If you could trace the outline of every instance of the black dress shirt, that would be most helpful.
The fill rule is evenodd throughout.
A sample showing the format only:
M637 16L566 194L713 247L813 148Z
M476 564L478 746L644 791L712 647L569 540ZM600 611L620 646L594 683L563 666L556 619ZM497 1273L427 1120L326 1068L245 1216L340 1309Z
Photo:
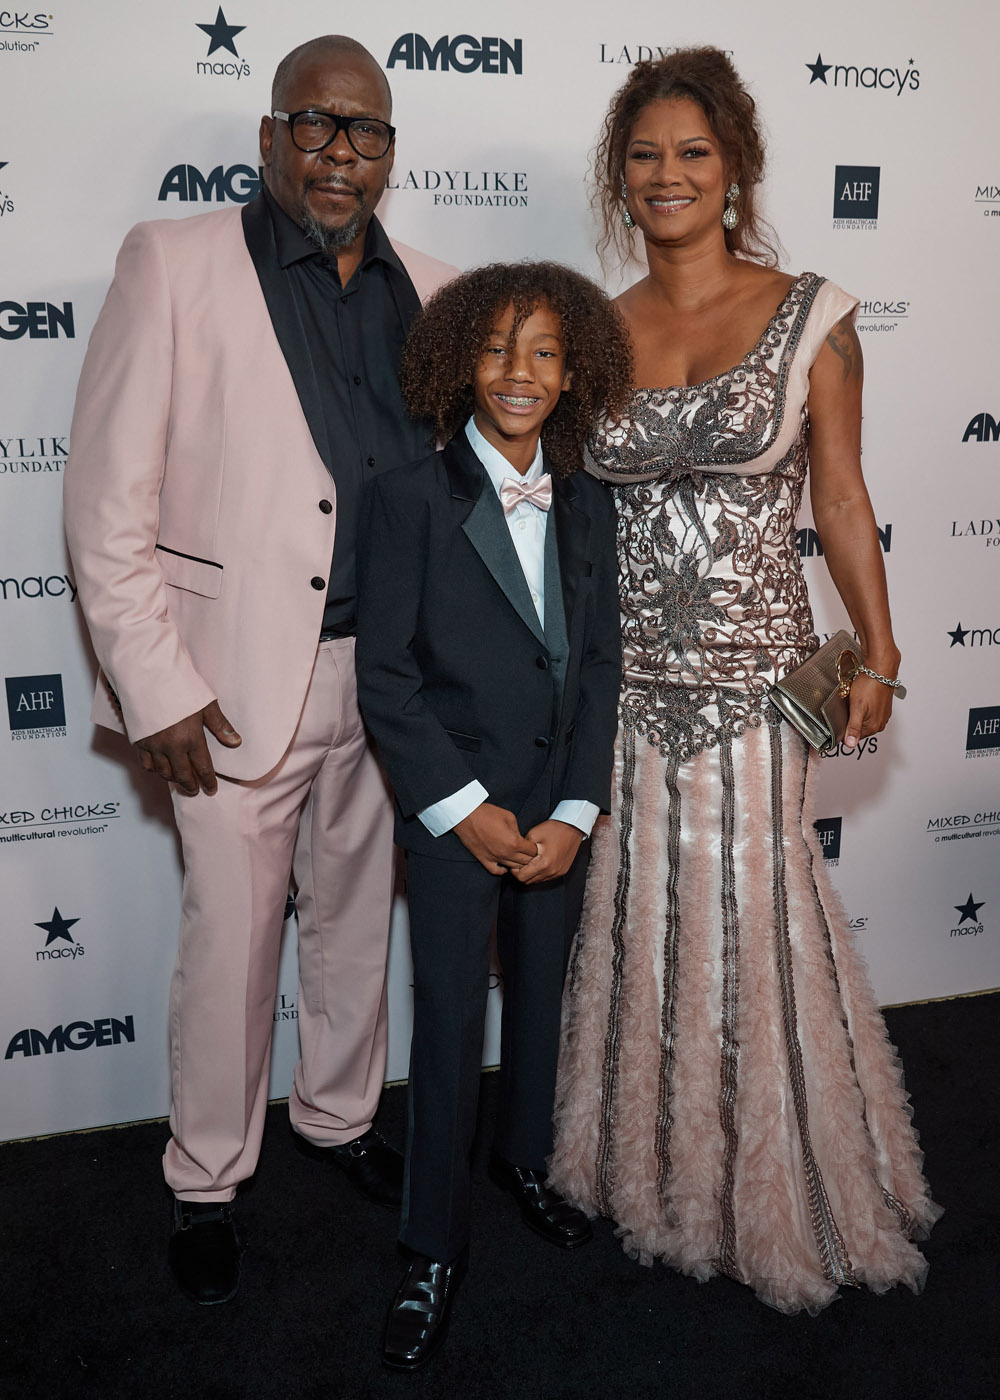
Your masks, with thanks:
M316 444L335 481L337 504L336 534L323 623L324 632L352 636L356 617L356 544L359 504L365 480L376 473L427 455L429 425L412 421L406 412L398 382L401 353L409 326L420 304L408 275L379 222L373 217L368 225L362 261L345 288L341 283L336 258L322 253L264 187L263 194L273 223L278 263L297 312L319 388L326 442Z

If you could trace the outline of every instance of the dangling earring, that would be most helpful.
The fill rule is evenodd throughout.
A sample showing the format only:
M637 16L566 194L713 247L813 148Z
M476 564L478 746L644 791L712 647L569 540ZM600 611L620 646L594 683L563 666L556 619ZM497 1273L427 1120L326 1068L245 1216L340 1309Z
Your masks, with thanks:
M630 231L636 227L636 223L629 210L627 204L627 191L624 179L621 186L621 198L623 203L622 212L622 220L626 229Z
M726 192L726 207L722 215L722 224L727 231L733 230L739 222L740 216L735 204L740 192L739 185L733 182Z

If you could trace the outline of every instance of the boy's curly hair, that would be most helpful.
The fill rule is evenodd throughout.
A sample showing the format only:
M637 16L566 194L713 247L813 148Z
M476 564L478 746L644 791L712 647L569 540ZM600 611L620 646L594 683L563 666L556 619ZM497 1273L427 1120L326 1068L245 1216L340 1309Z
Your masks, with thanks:
M512 342L539 303L545 302L560 320L571 383L542 427L542 446L559 475L569 475L582 465L582 448L597 419L604 414L616 419L623 413L632 383L632 348L626 324L602 291L585 276L552 261L494 264L469 271L438 290L415 319L403 352L401 375L402 393L412 417L432 422L437 440L448 440L466 423L474 408L473 379L491 331L509 304L514 306Z

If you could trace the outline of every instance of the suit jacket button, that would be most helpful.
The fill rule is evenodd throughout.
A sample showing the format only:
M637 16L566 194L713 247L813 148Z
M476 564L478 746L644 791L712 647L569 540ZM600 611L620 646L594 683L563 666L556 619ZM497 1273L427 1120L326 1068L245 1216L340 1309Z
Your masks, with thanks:
M326 588L327 586L326 582L320 577L316 576L311 579L311 586L318 591Z
M328 514L332 513L333 507L332 503L328 499L324 499L319 502L319 508L321 512L328 515Z
M549 739L545 737L539 736L534 741L536 747L543 749L549 747Z
M549 666L549 662L545 656L539 655L536 659L536 667L541 670L547 670Z

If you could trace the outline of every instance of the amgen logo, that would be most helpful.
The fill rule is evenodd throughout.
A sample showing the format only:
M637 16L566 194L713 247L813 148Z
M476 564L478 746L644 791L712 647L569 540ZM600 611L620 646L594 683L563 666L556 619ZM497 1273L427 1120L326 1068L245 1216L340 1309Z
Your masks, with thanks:
M441 37L432 45L419 33L402 34L394 43L385 66L390 69L400 65L408 69L425 69L469 73L480 71L486 74L522 74L522 40L508 41L498 37L483 37L479 39L467 34L461 34L453 38Z
M260 172L245 164L237 164L229 167L215 166L206 177L194 165L178 164L171 168L164 177L157 197L160 203L175 195L181 202L212 201L222 203L227 199L238 204L248 203L256 197L260 188Z

